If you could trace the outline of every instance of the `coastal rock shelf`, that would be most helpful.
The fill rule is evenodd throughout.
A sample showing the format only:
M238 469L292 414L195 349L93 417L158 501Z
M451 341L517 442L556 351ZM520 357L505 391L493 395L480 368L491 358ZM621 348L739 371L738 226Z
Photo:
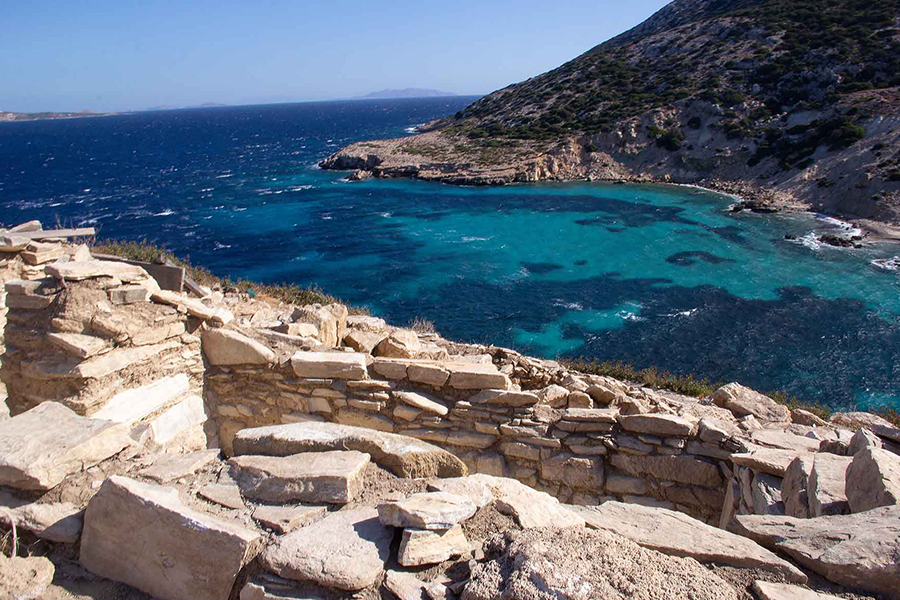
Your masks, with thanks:
M93 259L85 247L59 243L37 249L46 264L10 251L0 269L8 309L1 377L7 385L9 417L0 416L0 510L14 519L22 539L42 539L52 560L75 556L88 571L164 599L242 600L392 593L403 599L526 597L537 591L489 576L499 569L523 580L559 582L574 575L622 597L654 598L664 589L687 589L698 598L789 597L843 590L896 597L900 429L868 413L838 413L829 423L733 382L700 400L571 370L556 362L536 359L503 348L452 343L438 336L390 326L379 318L350 315L342 304L291 306L243 294L212 291L203 298L161 290L142 268ZM51 583L54 563L4 557L4 575L30 569L28 577L0 578L0 593L24 586L39 596Z

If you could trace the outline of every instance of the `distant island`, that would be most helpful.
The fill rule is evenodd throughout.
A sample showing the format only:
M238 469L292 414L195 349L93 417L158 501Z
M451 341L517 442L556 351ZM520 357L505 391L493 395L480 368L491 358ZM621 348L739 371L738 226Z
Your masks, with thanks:
M403 89L386 89L374 92L353 99L388 99L411 98L440 97L447 97L456 96L456 94L439 90L418 88L407 88Z
M149 107L142 110L145 111L159 111L174 110L198 108L210 108L225 107L229 105L213 102L207 102L202 104L185 106L163 105Z
M25 113L5 111L0 110L0 122L24 121L54 119L64 119L106 116L119 113L98 113L90 110L86 110L75 112L47 112Z

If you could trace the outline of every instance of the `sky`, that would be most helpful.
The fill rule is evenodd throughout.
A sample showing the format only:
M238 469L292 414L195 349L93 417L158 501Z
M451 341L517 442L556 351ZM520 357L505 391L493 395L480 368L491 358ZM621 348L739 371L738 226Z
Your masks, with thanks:
M138 110L155 106L189 106L203 103L248 104L348 98L387 88L429 88L460 94L481 95L550 70L643 20L666 4L666 0L589 0L443 1L343 0L336 2L293 0L6 0L0 10L0 110L23 112L92 110L99 111Z

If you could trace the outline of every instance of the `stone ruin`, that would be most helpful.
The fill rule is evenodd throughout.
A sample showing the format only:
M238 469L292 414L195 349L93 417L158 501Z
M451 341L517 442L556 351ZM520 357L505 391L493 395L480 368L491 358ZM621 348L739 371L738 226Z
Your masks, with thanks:
M837 413L829 423L732 382L701 400L576 371L503 348L450 342L435 334L394 327L375 317L350 315L342 304L292 306L231 291L203 290L203 297L166 289L140 265L94 258L86 245L21 239L0 231L0 322L4 345L0 377L0 527L9 534L0 556L0 597L67 598L65 588L85 582L126 598L271 600L289 598L632 598L826 598L847 593L900 599L900 429L869 413ZM12 533L34 553L8 549Z

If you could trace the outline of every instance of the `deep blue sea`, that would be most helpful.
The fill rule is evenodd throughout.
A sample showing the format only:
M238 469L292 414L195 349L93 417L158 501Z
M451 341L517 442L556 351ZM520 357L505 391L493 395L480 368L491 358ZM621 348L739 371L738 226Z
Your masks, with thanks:
M431 319L447 338L504 345L548 357L582 355L695 374L716 381L736 380L762 390L782 390L835 407L900 405L900 276L872 265L872 260L900 254L899 247L886 244L853 251L815 245L811 232L836 227L830 220L804 215L729 214L730 198L686 187L573 183L470 188L410 181L345 182L343 173L322 171L315 163L345 144L364 139L406 135L409 127L462 109L472 98L312 103L152 112L101 118L0 124L0 222L11 224L30 219L98 227L102 237L154 240L221 275L271 282L288 281L314 285L402 325L417 317Z

